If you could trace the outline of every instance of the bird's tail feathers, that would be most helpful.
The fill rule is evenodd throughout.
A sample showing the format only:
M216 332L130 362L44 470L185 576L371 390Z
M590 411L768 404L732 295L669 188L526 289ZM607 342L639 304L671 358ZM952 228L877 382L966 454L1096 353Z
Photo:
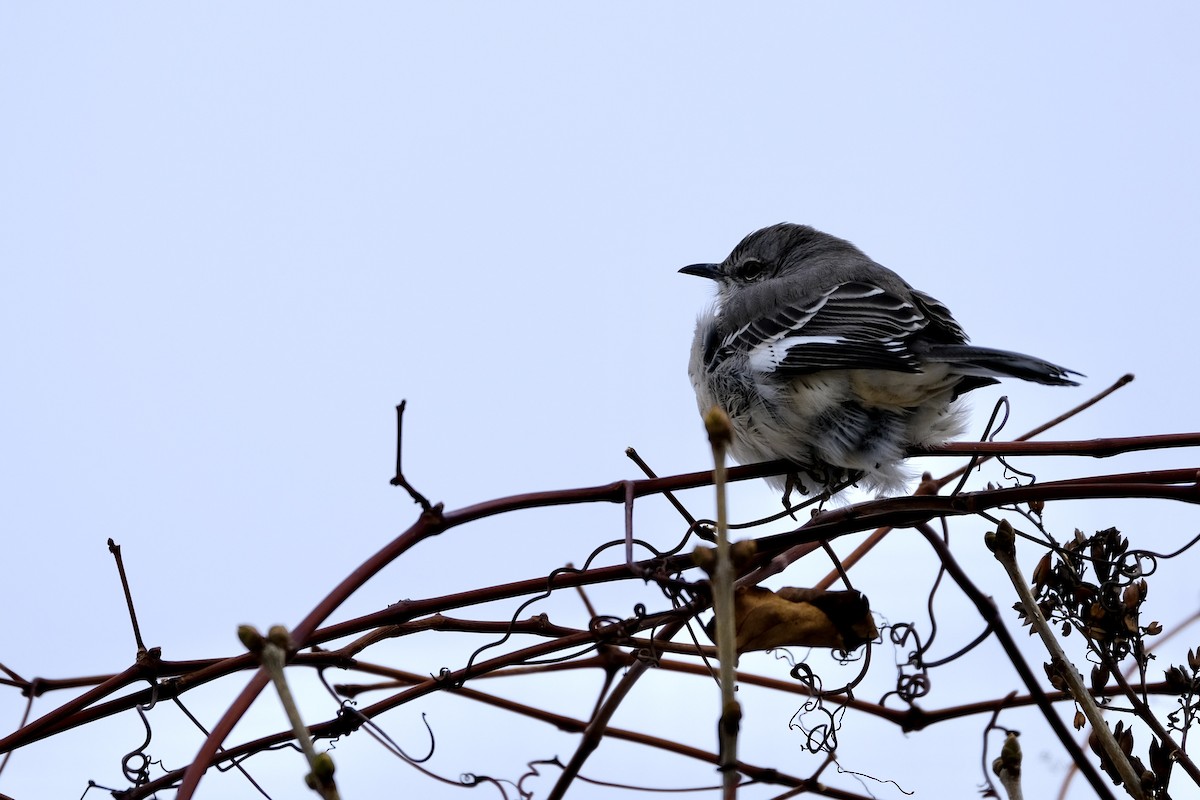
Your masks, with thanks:
M1074 386L1079 384L1069 376L1085 377L1082 374L1035 357L1013 352L964 344L944 344L933 347L924 357L930 361L947 364L963 374L983 378L1014 377L1047 385L1057 385Z

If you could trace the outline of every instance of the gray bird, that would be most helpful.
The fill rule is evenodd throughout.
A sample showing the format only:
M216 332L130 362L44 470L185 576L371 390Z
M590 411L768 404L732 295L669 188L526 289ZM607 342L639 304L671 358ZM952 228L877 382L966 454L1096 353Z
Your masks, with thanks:
M997 382L997 377L1013 377L1049 385L1079 385L1068 376L1080 374L1032 356L973 345L945 306L874 261L849 242L807 226L782 223L749 234L721 264L692 264L679 271L717 281L716 305L699 316L688 369L702 414L716 404L728 414L733 426L732 454L741 464L786 458L801 470L787 477L787 486L801 491L828 490L852 479L884 494L903 488L908 478L902 466L908 447L939 445L959 436L966 429L966 410L958 400L965 392ZM771 482L783 488L786 479L779 477Z

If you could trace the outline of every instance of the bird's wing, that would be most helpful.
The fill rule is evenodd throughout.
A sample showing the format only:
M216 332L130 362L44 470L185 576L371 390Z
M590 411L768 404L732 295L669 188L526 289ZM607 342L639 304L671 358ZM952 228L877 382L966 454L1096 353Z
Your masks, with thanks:
M838 284L813 301L782 308L743 327L727 336L722 349L746 354L751 368L760 373L795 375L838 369L877 369L912 373L920 371L918 356L910 347L912 338L932 323L922 301L913 302L873 284L855 281ZM933 325L955 324L944 307L933 301L946 319L932 318Z
M938 300L920 291L912 290L912 294L917 306L930 320L929 329L925 331L925 336L943 343L952 344L959 344L968 342L969 338L951 314L948 308Z

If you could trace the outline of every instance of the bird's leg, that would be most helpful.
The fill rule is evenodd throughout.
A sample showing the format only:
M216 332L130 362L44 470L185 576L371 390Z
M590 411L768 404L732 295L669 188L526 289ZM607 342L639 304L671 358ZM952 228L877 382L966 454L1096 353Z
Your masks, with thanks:
M793 472L786 475L785 480L785 486L782 501L784 508L793 519L798 521L794 511L794 508L790 502L790 498L793 490L797 490L801 495L808 495L808 490L804 483L800 481L798 474Z

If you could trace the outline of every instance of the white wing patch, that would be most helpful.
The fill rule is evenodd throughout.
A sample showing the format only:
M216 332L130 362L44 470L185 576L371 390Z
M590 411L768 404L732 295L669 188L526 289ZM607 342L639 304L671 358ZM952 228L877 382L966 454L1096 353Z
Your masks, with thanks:
M763 343L751 350L748 359L748 363L752 370L761 373L769 373L776 370L792 348L813 344L821 344L836 345L843 342L842 337L828 336L801 336L793 335Z

